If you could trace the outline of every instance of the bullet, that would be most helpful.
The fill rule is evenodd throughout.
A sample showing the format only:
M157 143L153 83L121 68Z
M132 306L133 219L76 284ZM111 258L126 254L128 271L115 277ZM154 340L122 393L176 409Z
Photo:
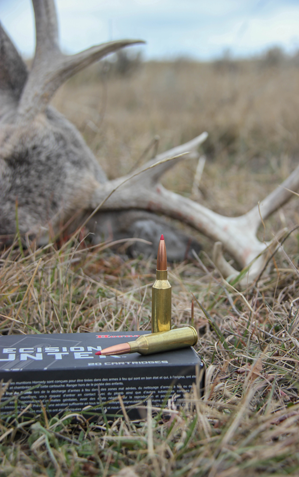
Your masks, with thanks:
M161 235L158 250L157 259L156 280L153 285L152 290L152 332L155 333L170 331L171 327L171 286L167 278L167 257L165 241L163 235Z
M195 345L197 343L198 337L197 332L193 326L183 327L184 328L175 329L161 333L154 333L141 336L134 341L112 346L97 352L94 354L106 356L111 355L125 354L137 352L143 355L147 355L162 352L179 349Z

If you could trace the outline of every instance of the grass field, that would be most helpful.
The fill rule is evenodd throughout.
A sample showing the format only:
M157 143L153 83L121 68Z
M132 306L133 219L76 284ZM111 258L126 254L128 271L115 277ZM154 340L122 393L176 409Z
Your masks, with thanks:
M222 279L211 261L212 243L194 232L205 248L192 262L171 265L169 277L173 287L173 326L194 323L200 338L197 349L207 367L205 397L199 400L196 389L188 395L182 408L156 415L148 412L148 420L136 422L123 418L108 422L101 418L94 424L79 415L75 418L48 418L42 407L40 415L28 422L23 415L1 420L0 453L2 457L0 476L57 476L188 477L274 476L299 475L298 324L298 234L296 230L285 243L285 253L276 254L271 267L254 286L240 292ZM172 63L146 63L129 76L105 75L95 66L74 78L59 90L53 104L77 126L111 178L127 173L138 160L147 161L157 149L161 152L188 140L205 130L210 134L201 149L207 160L196 200L224 215L237 215L247 211L285 179L296 166L299 149L299 67L292 61L272 64L256 60L236 63L225 61L212 64L193 63L182 59ZM75 237L61 246L52 244L43 249L19 249L17 237L13 247L1 252L0 285L1 334L47 333L150 329L151 287L155 272L155 259L118 257L106 244L90 250ZM165 186L187 196L191 193L196 162L190 160L174 168L162 181ZM260 235L267 239L284 226L293 229L298 223L297 196L267 222ZM193 321L190 308L193 295L196 300Z

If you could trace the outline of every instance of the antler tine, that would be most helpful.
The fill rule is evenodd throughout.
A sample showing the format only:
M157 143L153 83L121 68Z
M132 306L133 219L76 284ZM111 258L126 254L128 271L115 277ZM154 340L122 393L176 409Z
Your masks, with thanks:
M158 155L153 159L149 161L141 167L128 175L108 182L100 185L95 191L91 198L90 207L94 209L98 208L100 203L106 199L115 189L120 189L127 191L126 195L132 195L129 199L130 204L126 201L127 206L122 207L119 203L121 209L135 207L130 203L135 200L131 191L137 191L137 195L144 190L147 196L148 190L155 194L155 190L162 186L157 182L165 172L180 161L187 158L198 158L198 154L197 150L198 146L204 142L208 136L208 133L204 132L192 140L182 145L178 146ZM102 210L109 209L118 208L117 204L115 207L111 204L116 201L118 205L118 192L110 199L109 204L105 203L105 206L102 206ZM143 209L143 206L137 208ZM168 160L167 162L162 162ZM157 165L153 167L156 163Z
M63 59L59 73L63 82L71 76L96 61L107 55L127 46L146 43L142 40L134 40L127 39L123 40L120 40L109 42L99 45L92 47L77 54L71 56L63 55Z
M153 159L149 161L132 174L135 175L139 172L145 170L146 174L142 178L135 178L138 183L140 180L150 182L157 183L163 174L172 167L179 162L187 158L189 159L198 158L198 147L206 140L208 136L208 132L204 132L198 136L190 141L182 145L178 146L158 155ZM167 159L171 159L172 157L173 159L166 162L158 163ZM146 169L154 165L157 164L157 166L148 170Z
M36 45L35 60L40 55L44 55L46 50L52 52L56 50L59 51L58 34L58 26L56 10L55 5L53 0L32 0L34 10L35 18L36 40Z
M222 242L217 242L214 244L213 251L213 262L216 267L223 277L228 278L228 277L233 278L238 277L236 276L240 273L238 271L227 262L223 255L223 251Z
M44 111L59 86L74 74L99 59L119 49L130 45L144 43L142 40L123 40L110 42L95 46L88 49L75 55L65 55L61 53L58 43L58 33L56 12L53 0L32 0L34 9L36 29L36 49L32 69L20 100L17 121L19 122L30 121L40 112Z
M236 286L241 286L239 287L244 288L251 284L258 276L266 263L269 254L278 243L273 241L267 248L265 243L265 249L261 256L255 259L253 264L249 268L248 272L239 280ZM231 281L237 278L241 271L236 270L231 264L227 262L223 255L223 251L222 242L215 242L213 249L213 261L215 266L224 278ZM268 250L268 253L265 252ZM246 265L249 266L249 263Z
M299 188L299 166L298 166L285 181L281 184L261 202L259 206L255 206L252 210L247 213L248 218L255 224L255 233L262 221L266 219L272 214L286 203L293 195Z
M248 271L244 275L238 282L237 286L244 288L254 282L259 276L266 265L269 258L273 253L279 244L280 241L287 231L287 229L283 227L269 243L265 243L265 249L261 253L261 255L256 257L251 264L248 261ZM216 267L224 278L231 280L237 278L240 272L230 265L224 257L223 254L223 248L221 242L215 242L213 249L213 261Z
M25 83L27 79L27 70L26 66L9 37L0 23L0 90L5 91L5 95L10 90L16 99L19 99Z

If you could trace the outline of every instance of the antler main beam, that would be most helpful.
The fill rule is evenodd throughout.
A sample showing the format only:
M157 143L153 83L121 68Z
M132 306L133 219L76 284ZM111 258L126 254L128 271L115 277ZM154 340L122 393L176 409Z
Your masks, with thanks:
M219 241L241 267L242 269L249 266L253 262L243 284L252 282L258 275L262 269L267 259L266 250L270 252L277 243L278 238L274 239L272 243L262 243L257 239L256 234L261 222L274 212L292 197L292 191L299 190L299 165L294 171L289 178L249 212L239 217L230 217L222 216L191 200L164 188L158 181L162 174L180 160L196 156L196 149L206 138L208 134L204 133L192 141L158 156L132 175L111 181L96 190L93 198L92 207L98 206L113 190L117 189L103 205L102 209L128 209L133 208L151 210L179 220L186 223L218 243L215 248L214 258L217 267L225 277L229 275L236 276L239 272L226 262L222 254L222 248L219 244ZM171 161L160 164L153 168L153 164L184 153L184 156L176 157Z

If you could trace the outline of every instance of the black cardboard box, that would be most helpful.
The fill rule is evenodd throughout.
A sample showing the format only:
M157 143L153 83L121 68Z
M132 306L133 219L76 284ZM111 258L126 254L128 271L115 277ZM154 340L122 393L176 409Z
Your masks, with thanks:
M41 402L51 416L65 411L76 412L84 411L89 416L104 412L110 416L120 413L120 402L117 395L122 395L124 405L129 415L133 418L144 417L147 398L151 397L153 406L161 407L170 398L176 405L184 397L184 393L189 392L196 379L196 367L200 373L203 368L203 364L193 348L189 348L146 356L136 353L114 356L95 356L95 352L109 346L134 340L146 332L106 332L102 333L31 335L0 336L0 380L4 386L11 379L10 384L1 401L1 415L14 415L16 411L20 412L30 405L28 412L41 413Z

